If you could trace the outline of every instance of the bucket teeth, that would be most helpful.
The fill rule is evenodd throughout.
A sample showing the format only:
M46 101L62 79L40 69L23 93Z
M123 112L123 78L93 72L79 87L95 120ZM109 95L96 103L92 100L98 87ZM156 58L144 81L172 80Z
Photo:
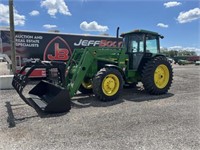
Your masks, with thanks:
M13 79L12 84L14 88L15 88L18 93L21 93L23 89L27 83L27 79L28 79L25 75L17 74L13 77Z

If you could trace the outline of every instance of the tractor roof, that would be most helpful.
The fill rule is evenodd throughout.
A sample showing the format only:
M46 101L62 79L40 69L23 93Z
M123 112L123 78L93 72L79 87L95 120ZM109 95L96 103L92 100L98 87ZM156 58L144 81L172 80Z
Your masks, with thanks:
M162 38L164 37L160 35L156 32L150 31L148 30L138 29L136 30L131 31L129 32L123 33L119 36L124 37L125 35L132 34L139 34L137 33L149 34L159 36Z

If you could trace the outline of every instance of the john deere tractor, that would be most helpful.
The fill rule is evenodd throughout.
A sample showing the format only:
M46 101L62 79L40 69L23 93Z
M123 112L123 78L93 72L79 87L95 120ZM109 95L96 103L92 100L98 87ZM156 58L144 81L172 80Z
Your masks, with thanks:
M70 100L77 92L78 90L84 94L93 92L98 99L102 101L110 101L118 98L122 89L125 84L130 86L141 81L145 89L148 93L158 95L167 93L172 83L173 73L171 65L165 56L160 53L160 44L159 39L164 37L157 33L145 30L135 30L130 32L120 34L123 39L123 48L111 48L89 47L82 49L75 49L67 63L63 62L53 62L36 61L28 63L19 73L15 74L12 84L21 97L28 105L46 112L54 112L52 113L69 111L71 109ZM49 79L47 75L47 80L43 80L32 89L29 93L31 97L27 98L23 95L23 90L29 81L28 77L35 68L46 68L48 74L52 69L57 70L57 81ZM23 73L26 68L30 69L24 76Z

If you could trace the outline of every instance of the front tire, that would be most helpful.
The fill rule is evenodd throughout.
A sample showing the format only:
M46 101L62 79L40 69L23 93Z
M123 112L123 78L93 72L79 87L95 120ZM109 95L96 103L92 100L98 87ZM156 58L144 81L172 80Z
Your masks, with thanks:
M88 79L84 80L81 84L79 88L79 91L83 94L89 94L93 93L93 91L92 87L93 89L92 84L92 80L91 79Z
M171 86L173 78L173 73L171 64L168 62L166 58L162 56L158 56L147 62L144 67L142 73L142 82L144 87L147 92L151 94L158 95L167 93Z
M122 90L123 85L123 81L121 73L116 69L112 68L102 68L96 75L93 80L93 91L96 97L102 101L109 101L114 100L118 98L120 93Z

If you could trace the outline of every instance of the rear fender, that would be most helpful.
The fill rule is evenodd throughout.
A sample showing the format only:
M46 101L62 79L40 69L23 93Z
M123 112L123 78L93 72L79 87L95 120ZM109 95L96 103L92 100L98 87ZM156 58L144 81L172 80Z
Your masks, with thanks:
M141 77L141 75L142 71L145 64L149 61L155 58L155 57L159 57L160 56L166 58L166 56L162 54L152 54L152 52L150 57L144 57L141 62L138 68L138 72Z
M159 56L166 58L166 56L162 54L157 54L153 56L152 59L154 59L156 57L161 57Z

